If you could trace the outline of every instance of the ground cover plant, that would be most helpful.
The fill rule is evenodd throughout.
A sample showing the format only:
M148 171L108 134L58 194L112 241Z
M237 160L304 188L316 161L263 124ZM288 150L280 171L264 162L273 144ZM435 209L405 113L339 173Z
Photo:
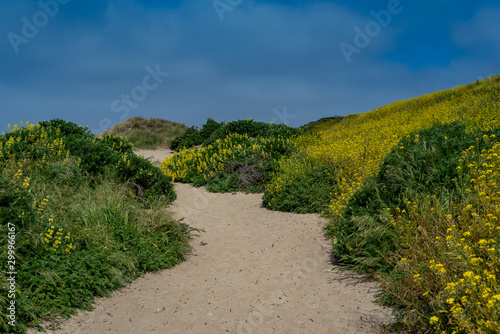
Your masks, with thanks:
M10 261L2 261L0 276L2 290L0 294L0 332L24 332L28 326L35 326L44 320L54 320L69 316L78 308L89 308L95 296L103 296L148 271L168 268L182 261L189 248L190 227L174 220L165 206L176 198L170 180L148 161L133 154L131 144L119 137L109 136L94 137L88 130L73 123L60 120L53 120L35 125L16 126L0 136L0 252L5 260L11 255ZM11 326L7 307L15 300L15 326ZM9 231L15 231L15 251L9 253ZM9 280L15 270L15 289L11 290Z
M458 142L451 154L456 157L450 160L448 177L453 177L442 192L414 187L412 193L407 193L401 207L387 208L385 225L391 225L397 246L392 253L381 253L394 269L378 274L385 287L384 299L401 308L400 321L394 328L400 330L411 329L415 331L455 333L498 333L500 329L500 287L497 280L500 274L500 251L498 247L500 240L500 190L499 185L500 167L500 128L496 127L488 131L476 133L476 140L466 147L467 140ZM446 186L433 179L431 188L438 189ZM435 169L442 167L446 160L440 160ZM469 133L462 137L471 138L474 133ZM381 186L388 184L383 180ZM409 160L415 165L415 160Z
M190 130L186 125L161 119L153 118L146 119L146 118L136 116L121 122L115 125L102 133L105 135L118 136L122 137L133 144L136 149L149 149L168 148L172 145L172 141Z

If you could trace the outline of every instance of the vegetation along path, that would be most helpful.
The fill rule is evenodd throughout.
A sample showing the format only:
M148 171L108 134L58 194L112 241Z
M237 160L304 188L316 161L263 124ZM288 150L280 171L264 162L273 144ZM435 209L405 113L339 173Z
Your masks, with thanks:
M239 333L378 333L382 325L391 322L391 311L373 302L378 289L376 283L366 281L352 273L338 271L330 258L331 246L322 231L325 222L316 214L296 214L270 211L262 207L260 194L218 194L184 184L176 184L177 199L171 208L175 216L191 226L203 230L193 241L193 251L186 261L172 269L146 275L138 279L129 286L114 293L111 298L98 299L92 312L83 312L62 323L60 328L50 333ZM154 156L157 161L164 157Z

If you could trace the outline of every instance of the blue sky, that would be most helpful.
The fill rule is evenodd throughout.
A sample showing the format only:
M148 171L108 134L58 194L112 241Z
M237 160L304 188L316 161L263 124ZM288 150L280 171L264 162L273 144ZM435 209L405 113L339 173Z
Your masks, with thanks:
M199 126L208 118L223 121L251 118L260 121L282 123L298 126L323 117L365 112L394 101L453 87L500 73L500 4L496 1L426 1L422 0L356 1L266 1L246 0L140 1L124 0L102 1L52 0L30 1L0 1L0 129L23 120L32 123L57 117L88 126L96 133L126 118L134 116L155 117Z

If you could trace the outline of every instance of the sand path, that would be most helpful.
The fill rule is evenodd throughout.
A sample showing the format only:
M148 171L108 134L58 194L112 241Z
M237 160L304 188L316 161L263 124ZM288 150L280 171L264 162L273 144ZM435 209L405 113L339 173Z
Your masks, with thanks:
M206 231L193 239L193 251L186 261L172 269L144 275L129 286L114 293L112 298L97 299L92 312L82 312L61 324L60 328L49 333L189 333L343 333L377 333L382 325L391 322L391 311L372 302L378 285L345 272L339 272L330 258L331 245L322 234L323 218L314 214L303 215L270 211L262 207L260 194L215 194L183 184L175 184L178 197L171 209L175 216L192 226ZM154 160L161 160L169 151L159 152L140 152L147 156L154 155Z

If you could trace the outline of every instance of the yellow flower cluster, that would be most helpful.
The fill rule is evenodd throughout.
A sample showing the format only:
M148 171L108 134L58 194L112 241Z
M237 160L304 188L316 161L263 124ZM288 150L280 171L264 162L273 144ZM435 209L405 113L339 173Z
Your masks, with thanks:
M166 158L162 163L160 167L163 173L172 178L172 181L178 181L189 182L193 181L193 177L200 176L207 180L227 167L227 162L233 160L240 158L247 157L259 159L265 159L270 157L269 150L279 150L289 143L289 140L281 137L261 138L262 137L250 138L245 134L234 133L227 136L223 139L218 139L211 145L181 150Z
M56 229L54 225L51 225L47 230L42 236L44 237L44 242L49 246L52 251L56 252L63 243L65 244L65 253L69 253L73 246L70 241L71 237L69 232L63 237L64 233L63 232L63 228ZM51 218L50 221L54 221Z
M41 213L43 212L45 208L48 203L49 199L50 196L48 194L46 197L42 199L42 200L38 206L38 212ZM35 204L34 205L35 207Z
M124 142L122 142L126 139L122 136L112 135L105 135L101 133L101 134L96 137L105 143L111 144L109 145L118 152L123 153L125 148L124 146ZM129 142L126 144L129 145L133 148L133 144ZM119 144L117 144L117 139L119 139Z
M27 122L24 128L21 121L21 126L15 125L12 130L9 124L9 139L4 142L0 142L0 169L9 173L9 171L15 171L12 177L13 181L17 182L25 171L34 170L40 170L48 166L51 160L56 159L61 160L65 163L69 163L70 159L70 152L65 147L63 140L59 136L60 132L58 128L55 135L59 138L53 140L49 140L49 136L45 129L38 124L34 125ZM38 159L37 165L32 163L32 152L28 151L25 155L21 157L12 150L12 146L20 142L31 145L37 148L37 151L41 151L45 152L40 160ZM29 188L29 179L24 179L20 187Z
M462 332L500 332L500 285L498 281L500 274L500 141L492 135L477 139L492 144L491 149L478 152L476 147L471 147L463 152L463 158L461 162L467 171L458 181L464 188L464 200L459 203L448 203L445 208L434 196L423 199L422 203L407 202L408 212L399 214L396 218L398 228L402 234L408 253L398 262L399 269L414 274L427 273L426 279L415 283L415 289L421 291L423 297L431 298L435 314L447 314L447 322L440 324L438 316L432 316L429 321L430 325ZM423 258L431 258L423 269L420 264Z
M12 183L24 191L30 192L30 182L33 180L25 175L33 175L33 171L41 170L49 165L47 164L57 161L72 166L76 165L76 161L70 160L70 156L58 128L52 136L47 133L46 129L39 125L34 125L26 122L24 126L21 121L20 125L8 126L8 134L3 133L0 142L0 172L4 175L10 178ZM42 220L48 220L49 227L46 232L41 234L41 237L44 242L52 251L56 251L61 248L68 254L73 247L70 241L70 233L64 234L62 228L56 229L53 223L53 218L44 217L50 196L48 195L40 200L34 200L32 204L32 209L42 215ZM30 145L30 150L19 149L19 145ZM34 157L35 154L39 154L38 156Z

